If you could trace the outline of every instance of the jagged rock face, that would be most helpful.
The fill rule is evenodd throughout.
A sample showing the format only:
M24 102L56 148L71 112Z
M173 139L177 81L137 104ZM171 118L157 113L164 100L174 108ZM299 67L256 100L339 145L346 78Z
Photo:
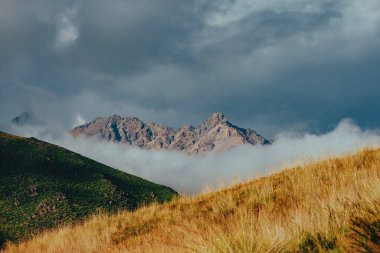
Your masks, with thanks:
M183 151L189 154L201 154L210 151L222 151L245 143L254 144L269 144L270 142L252 129L244 129L236 126L229 122L222 113L213 113L210 118L197 127L185 125L176 130L154 123L145 123L134 117L121 117L117 115L109 117L99 117L89 123L74 128L70 132L74 137L81 136L95 136L103 140L125 143L130 145L149 150L174 150Z

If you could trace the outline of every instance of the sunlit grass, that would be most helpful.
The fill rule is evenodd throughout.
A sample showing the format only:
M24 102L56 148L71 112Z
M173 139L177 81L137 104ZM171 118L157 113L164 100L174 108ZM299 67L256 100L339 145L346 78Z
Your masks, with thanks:
M260 178L225 189L192 197L183 197L164 204L156 204L141 208L134 212L121 212L115 215L97 214L82 224L70 227L65 227L45 233L19 245L9 244L4 252L162 252L271 252L379 252L380 238L380 150L365 150L353 155L330 159L284 170L271 176Z

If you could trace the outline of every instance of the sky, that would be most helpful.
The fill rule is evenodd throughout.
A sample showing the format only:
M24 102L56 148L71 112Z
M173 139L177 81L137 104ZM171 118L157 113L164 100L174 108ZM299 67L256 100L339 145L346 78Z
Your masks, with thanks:
M58 0L0 0L0 129L6 130L11 119L25 111L32 113L41 119L69 129L78 123L113 114L136 116L145 121L155 121L175 128L187 123L198 125L214 111L223 112L231 122L243 127L249 127L270 138L283 131L308 132L320 134L334 130L342 119L350 118L363 129L374 129L380 127L380 1L376 0L199 0L174 1L170 0Z

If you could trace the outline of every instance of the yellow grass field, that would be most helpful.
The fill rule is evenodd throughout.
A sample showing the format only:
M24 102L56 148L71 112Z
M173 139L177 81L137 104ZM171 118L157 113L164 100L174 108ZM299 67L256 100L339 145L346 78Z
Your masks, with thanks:
M236 185L215 192L202 194L194 197L182 197L165 204L156 204L141 208L134 212L121 212L115 215L97 214L81 224L64 227L38 235L31 240L20 244L8 244L3 252L47 252L62 253L73 252L77 253L92 252L197 252L201 253L212 252L244 252L248 253L257 252L380 252L380 150L363 150L354 155L349 155L339 158L332 158L289 169L285 169L278 173Z

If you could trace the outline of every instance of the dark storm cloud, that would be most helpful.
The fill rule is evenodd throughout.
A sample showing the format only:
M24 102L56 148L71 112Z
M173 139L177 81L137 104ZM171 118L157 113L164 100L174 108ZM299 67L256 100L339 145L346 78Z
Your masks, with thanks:
M285 0L190 1L151 0L131 1L42 1L0 0L0 112L2 125L23 111L29 111L67 127L71 127L78 115L88 120L100 115L126 114L139 116L145 120L154 120L176 127L186 122L197 124L213 111L223 111L233 122L254 128L268 135L273 135L282 130L304 130L324 131L332 129L341 118L353 117L362 127L379 127L379 118L375 108L380 108L378 97L380 91L380 4L377 0L313 1L303 0L289 1Z

